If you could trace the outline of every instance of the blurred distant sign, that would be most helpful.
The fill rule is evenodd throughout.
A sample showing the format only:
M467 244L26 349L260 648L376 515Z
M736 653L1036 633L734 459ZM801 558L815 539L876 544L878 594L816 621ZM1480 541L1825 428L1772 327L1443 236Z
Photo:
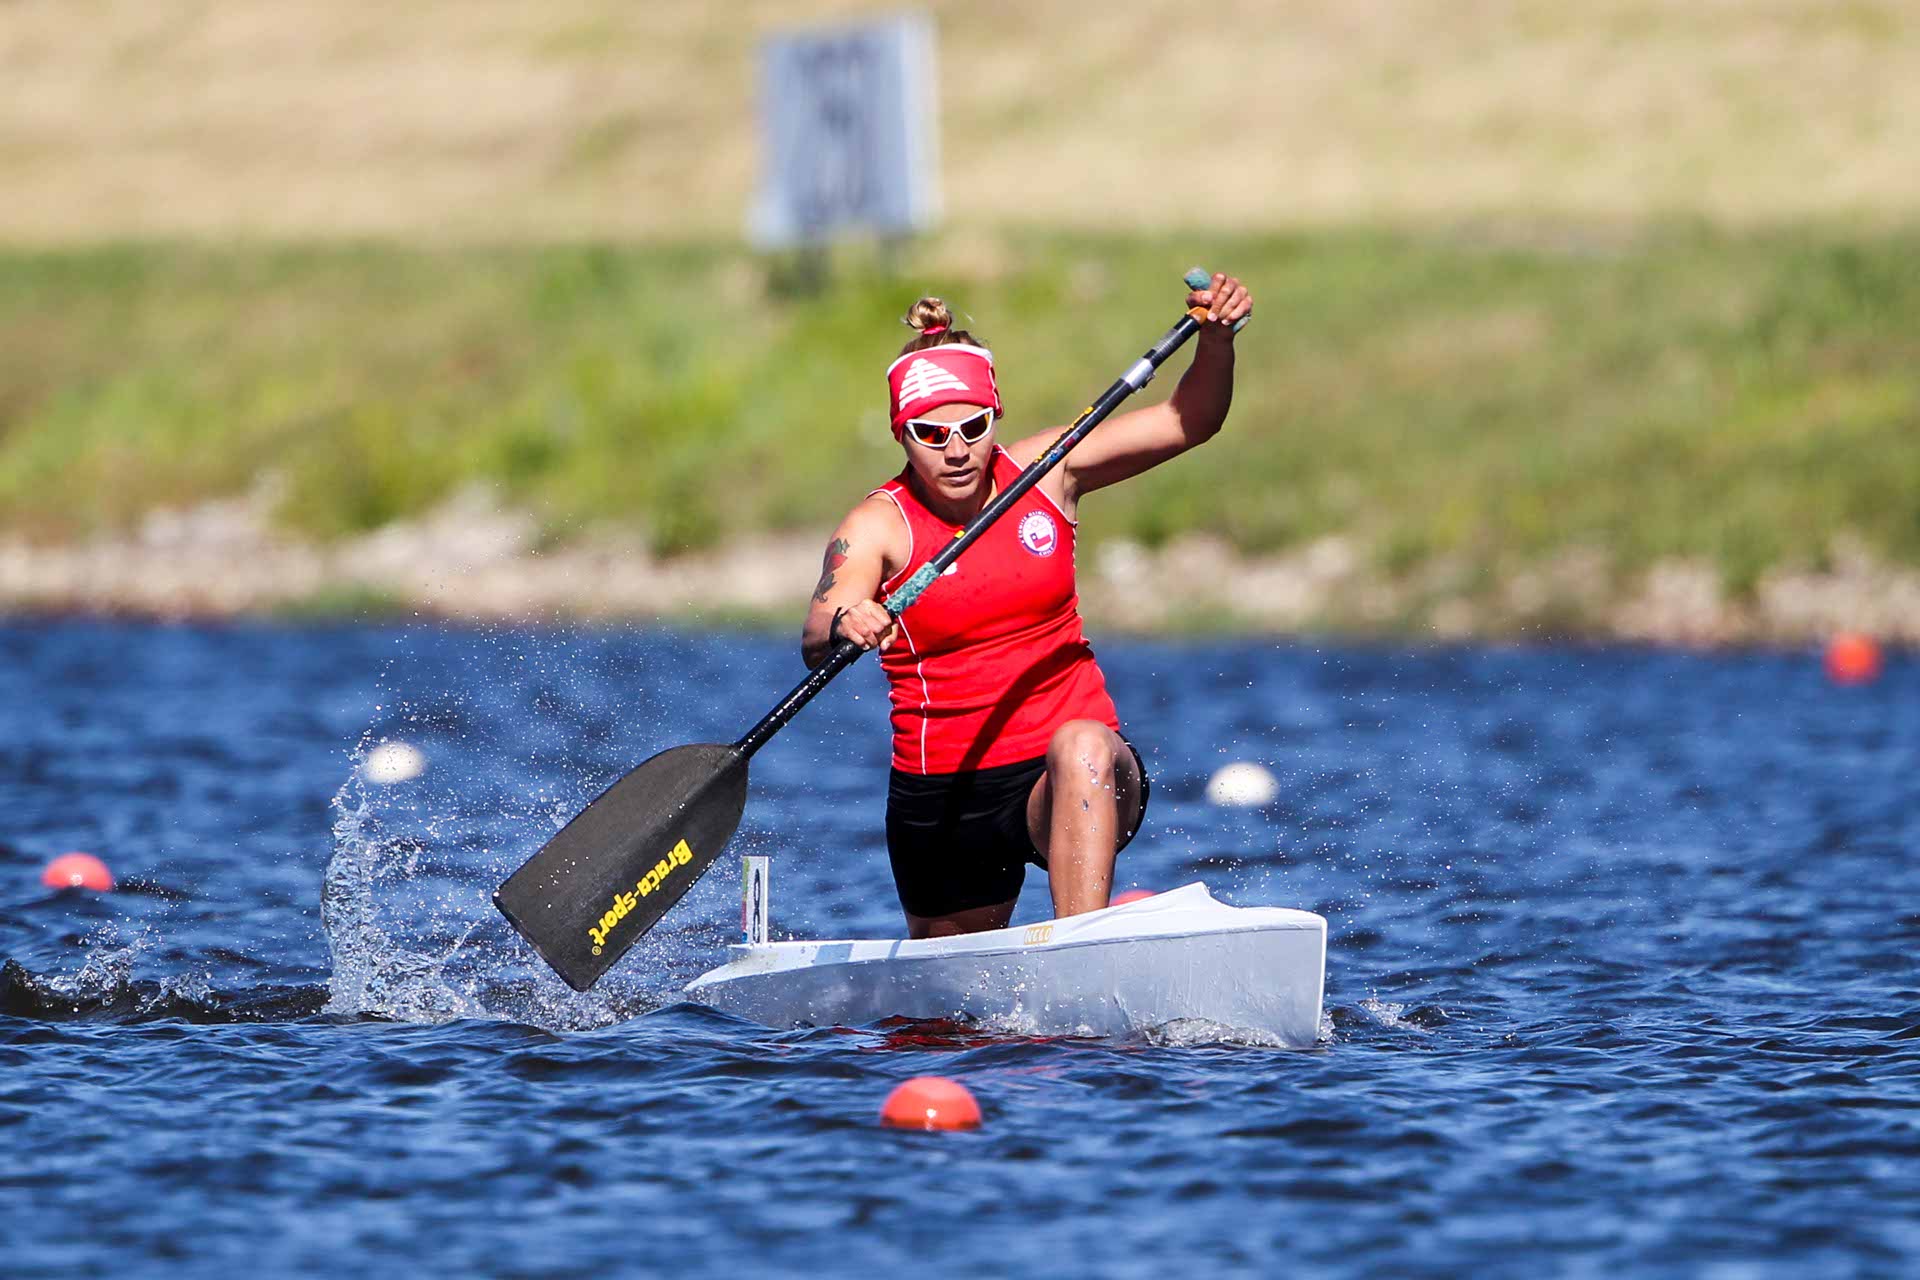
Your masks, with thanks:
M902 235L928 227L938 212L937 139L933 123L937 102L932 24L924 15L906 15L872 23L778 34L768 39L762 49L763 186L751 220L751 235L762 246L776 248L816 245L851 234Z

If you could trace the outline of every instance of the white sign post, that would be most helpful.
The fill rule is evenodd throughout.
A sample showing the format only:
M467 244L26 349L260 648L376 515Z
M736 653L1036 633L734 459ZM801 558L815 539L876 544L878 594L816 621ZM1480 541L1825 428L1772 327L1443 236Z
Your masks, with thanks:
M853 235L903 236L928 228L938 214L935 64L933 27L925 15L905 15L875 23L777 34L763 45L761 78L762 188L750 221L750 236L768 249L811 248Z

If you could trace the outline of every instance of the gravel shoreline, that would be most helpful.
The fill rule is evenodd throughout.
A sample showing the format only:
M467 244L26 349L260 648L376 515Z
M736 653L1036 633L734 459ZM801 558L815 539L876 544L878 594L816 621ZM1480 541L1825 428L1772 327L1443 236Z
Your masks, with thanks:
M131 536L53 547L0 538L0 613L75 613L183 619L408 612L452 619L526 622L623 618L688 620L798 619L818 571L819 537L763 535L704 552L662 560L631 536L599 536L542 548L537 520L469 493L425 518L326 546L291 540L273 529L257 496L155 513ZM1156 549L1111 540L1086 553L1080 574L1084 613L1095 628L1158 632L1344 632L1451 641L1548 637L1627 641L1694 648L1815 643L1839 631L1859 631L1896 645L1920 648L1920 571L1883 564L1856 545L1835 545L1825 567L1770 570L1747 599L1733 597L1706 562L1670 559L1633 575L1614 573L1600 551L1574 551L1486 580L1465 565L1432 562L1396 579L1378 571L1355 539L1328 537L1281 555L1249 558L1218 539L1188 536Z

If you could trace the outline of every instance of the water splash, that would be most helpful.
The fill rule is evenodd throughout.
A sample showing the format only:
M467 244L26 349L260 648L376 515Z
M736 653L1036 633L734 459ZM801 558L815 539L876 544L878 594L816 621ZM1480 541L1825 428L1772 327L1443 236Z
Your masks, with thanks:
M1186 1018L1173 1020L1145 1031L1146 1040L1155 1046L1181 1048L1214 1045L1284 1049L1289 1047L1284 1039L1268 1031L1237 1027L1202 1018Z
M675 966L630 966L642 976L608 980L592 993L572 992L516 941L487 898L496 872L489 859L463 852L484 844L498 817L463 812L456 796L430 806L414 796L369 786L359 768L367 746L364 740L353 758L354 770L333 797L333 849L321 886L321 919L331 957L326 1012L334 1016L437 1023L458 1019L506 1020L556 1031L584 1030L620 1022L668 1003L677 996L678 982L658 991L646 985L650 973L671 971ZM673 946L673 937L661 937L647 951Z
M1379 1025L1388 1029L1412 1031L1422 1035L1432 1035L1432 1028L1407 1015L1407 1005L1382 1000L1374 996L1370 996L1358 1002L1357 1007Z
M353 757L354 771L334 796L333 852L323 878L320 913L332 961L326 1012L339 1016L373 1016L405 1021L441 1022L456 1018L492 1016L474 985L453 972L480 920L470 920L449 943L423 947L415 939L401 940L383 924L383 903L390 900L396 908L417 896L409 891L419 873L420 841L406 835L388 835L362 780L365 745ZM435 921L435 907L415 901L410 905L426 907L429 928ZM387 885L394 891L383 899Z
M164 946L163 931L151 925L139 929L130 937L124 936L118 924L109 922L82 940L83 960L78 970L35 972L13 958L0 965L0 1015L61 1021L110 1021L128 1024L171 1019L203 1024L293 1020L319 1012L323 991L298 985L254 984L239 990L217 990L209 970L193 968L165 974L157 979L135 977L135 968Z
M122 938L116 925L109 923L92 932L82 943L86 948L81 968L75 972L34 974L15 964L16 979L29 985L37 999L71 1014L102 1010L123 1004L134 991L133 968L137 959L151 944L150 934L136 934L131 940ZM204 979L196 984L189 978L186 984L204 989Z

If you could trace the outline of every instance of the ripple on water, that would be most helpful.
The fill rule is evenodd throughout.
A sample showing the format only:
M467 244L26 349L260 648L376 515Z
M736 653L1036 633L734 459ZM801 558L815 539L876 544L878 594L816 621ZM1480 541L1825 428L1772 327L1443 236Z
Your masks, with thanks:
M729 739L791 682L791 638L692 632L52 625L0 628L0 1114L10 1159L0 1223L12 1274L64 1276L150 1263L188 1273L398 1271L431 1239L436 1267L455 1274L553 1274L556 1241L582 1241L600 1266L645 1223L646 1264L666 1272L748 1264L777 1273L923 1268L964 1230L968 1250L1013 1273L1074 1263L1103 1276L1163 1276L1171 1256L1193 1271L1531 1275L1583 1272L1894 1274L1920 1250L1911 1204L1920 1193L1920 984L1915 981L1920 670L1897 661L1866 695L1841 698L1776 656L1537 650L1404 652L1243 642L1102 644L1102 663L1161 786L1122 874L1151 888L1203 877L1222 897L1319 909L1332 923L1327 1005L1317 1048L1287 1052L1182 1023L1108 1041L940 1022L773 1031L680 1001L681 986L720 956L738 918L735 886L713 875L593 994L572 993L529 955L487 902L492 887L597 789L664 744ZM883 688L857 666L758 758L741 846L775 858L774 929L786 935L889 936L898 930L877 806L886 766ZM914 1073L959 1078L981 1099L987 1124L974 1134L902 1134L874 1123L888 1089ZM103 852L131 891L96 899L39 889L37 868L68 847ZM1255 812L1206 805L1205 780L1224 758L1264 760L1283 781L1280 800ZM404 787L369 788L354 755L385 736L419 744L430 768ZM1045 914L1044 884L1032 877L1020 918Z

